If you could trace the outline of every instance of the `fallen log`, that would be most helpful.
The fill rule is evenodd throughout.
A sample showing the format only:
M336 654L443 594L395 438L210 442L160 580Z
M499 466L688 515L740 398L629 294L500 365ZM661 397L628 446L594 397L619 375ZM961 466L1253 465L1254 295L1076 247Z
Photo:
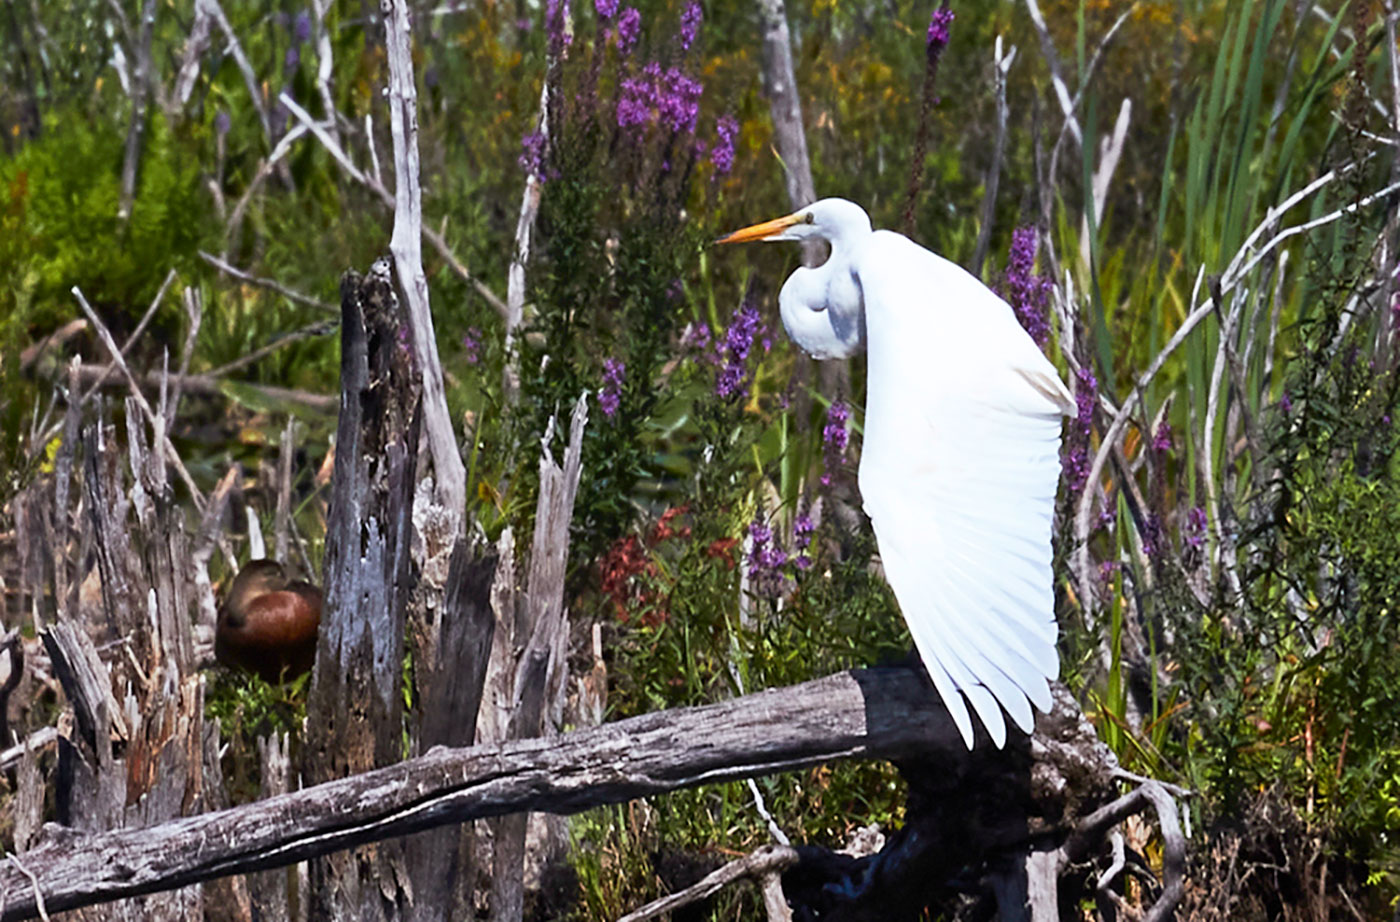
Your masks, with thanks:
M53 912L186 885L226 875L283 866L340 849L448 824L528 810L566 814L681 788L769 774L840 759L891 758L952 765L970 758L944 707L920 674L903 667L841 673L789 687L769 690L709 706L662 711L549 738L521 739L497 747L437 748L418 758L243 806L138 828L83 836L49 824L38 847L0 863L0 922L36 917L42 906ZM1054 714L1042 716L1034 737L1009 743L1021 753L1015 762L1035 797L1056 801L1043 814L1071 821L1085 792L1107 789L1114 766L1112 756L1095 738L1067 693L1059 692ZM993 751L983 738L972 758L997 760L1013 753Z

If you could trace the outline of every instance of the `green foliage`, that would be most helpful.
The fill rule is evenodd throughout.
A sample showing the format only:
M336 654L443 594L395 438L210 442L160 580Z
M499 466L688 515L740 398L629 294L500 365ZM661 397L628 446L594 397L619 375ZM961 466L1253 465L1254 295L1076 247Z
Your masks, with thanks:
M226 747L222 757L224 778L234 802L256 800L260 791L260 761L255 741L274 734L286 734L299 745L301 729L305 722L306 692L310 679L309 673L286 683L271 683L251 673L222 669L214 673L206 691L205 718L219 720L220 738Z

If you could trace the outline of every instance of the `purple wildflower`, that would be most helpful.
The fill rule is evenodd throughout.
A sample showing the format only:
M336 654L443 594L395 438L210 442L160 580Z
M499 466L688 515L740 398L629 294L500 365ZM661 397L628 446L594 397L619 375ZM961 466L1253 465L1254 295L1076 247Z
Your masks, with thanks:
M698 102L704 87L699 81L689 77L677 68L671 67L667 71L662 82L658 84L656 93L659 118L673 133L694 132L699 113Z
M834 401L828 408L823 432L824 454L824 471L820 481L823 486L830 486L832 470L844 461L849 438L847 423L849 419L849 409L843 401Z
M653 110L659 106L658 85L660 74L660 65L651 61L643 70L639 76L624 79L620 88L617 109L617 122L620 127L629 127L645 124L653 118Z
M595 11L602 22L609 22L616 17L619 6L619 0L594 0Z
M603 388L599 391L598 400L599 405L604 415L610 418L616 414L620 406L622 385L625 373L625 364L620 360L609 358L603 362Z
M1154 434L1152 440L1152 449L1156 452L1161 453L1170 452L1173 446L1171 425L1165 420L1163 420Z
M287 48L284 57L284 70L288 73L294 72L298 68L300 61L300 55L298 47L295 44Z
M1105 560L1100 563L1098 576L1101 584L1106 589L1108 588L1119 571L1121 567L1118 561Z
M1097 527L1101 529L1108 529L1113 527L1116 523L1116 508L1111 506L1107 506L1100 511L1097 522Z
M790 580L782 573L782 569L789 561L788 553L776 542L771 528L758 519L749 525L747 532L750 542L748 561L755 594L775 598L783 594L790 586Z
M678 35L682 50L689 50L696 37L703 18L703 14L700 3L692 0L686 6L681 15L680 28Z
M735 156L735 142L739 128L739 123L733 116L727 115L720 118L716 127L718 139L710 155L711 161L714 167L716 176L728 174L732 168Z
M522 17L516 20L516 28L521 32L529 32L533 27L533 23L531 19L527 17Z
M1013 231L1007 268L1004 279L1005 295L1021 324L1039 346L1043 347L1048 340L1050 331L1046 308L1051 283L1049 278L1035 275L1034 269L1037 247L1037 236L1034 227L1024 226Z
M1197 549L1203 547L1207 521L1206 510L1202 506L1191 507L1187 514L1185 541L1189 547Z
M1072 494L1078 494L1083 488L1090 474L1090 458L1089 451L1094 409L1097 401L1097 382L1094 373L1086 366L1082 366L1075 372L1075 384L1076 416L1070 427L1067 450L1062 458L1062 469Z
M754 340L766 332L757 306L751 301L745 301L734 313L730 325L725 333L723 348L723 364L717 374L715 388L716 395L725 399L746 394L748 374L747 362Z
M1163 548L1163 530L1161 516L1156 512L1151 512L1148 516L1141 538L1143 554L1149 558L1155 557Z
M636 44L640 36L641 22L641 16L637 9L629 6L622 13L618 19L616 28L619 51L624 55L629 53Z
M546 29L551 46L561 47L570 45L572 40L572 34L566 30L566 25L570 19L570 0L547 0L545 19Z
M1284 390L1279 401L1279 406L1284 415L1290 415L1292 411L1292 403L1291 398L1288 392Z
M812 536L815 531L815 525L809 514L801 513L796 516L794 523L794 546L800 549L806 549L810 544Z
M228 135L231 125L231 119L227 111L220 110L216 115L214 121L215 132L220 136Z
M312 21L309 13L304 10L297 14L293 22L293 38L298 43L303 43L309 41L312 31Z
M939 54L948 43L950 36L950 27L955 17L951 9L943 6L933 12L927 32L926 41L928 51L932 54Z
M480 362L480 353L482 346L482 334L480 329L474 326L468 328L461 340L467 364L475 365Z
M540 131L533 131L526 134L522 139L522 152L518 159L519 166L529 175L533 175L542 178L544 173L543 167L547 143L545 135Z
M687 326L681 337L681 346L686 349L692 349L701 353L705 353L711 343L712 333L707 323L695 323ZM714 356L710 354L709 358L713 360Z

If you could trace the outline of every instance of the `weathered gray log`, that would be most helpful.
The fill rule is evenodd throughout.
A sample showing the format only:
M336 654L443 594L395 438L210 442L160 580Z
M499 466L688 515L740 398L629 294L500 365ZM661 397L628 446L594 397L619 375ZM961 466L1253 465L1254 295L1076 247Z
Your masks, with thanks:
M920 674L903 667L837 674L704 707L663 711L547 739L514 740L501 746L435 750L414 759L229 810L187 817L154 826L51 841L21 855L50 911L83 906L231 874L281 866L341 849L446 824L528 810L568 813L676 789L796 769L838 759L887 757L911 758L984 786L983 766L1006 761L1013 750L1023 754L1012 761L1046 818L1018 833L1025 838L1068 825L1110 785L1114 763L1106 748L1095 740L1067 694L1057 694L1055 714L1041 717L1034 738L1011 741L1008 751L993 751L984 738L969 756L945 709ZM0 862L0 922L36 916L35 886L14 862ZM966 790L950 789L950 812L966 800Z
M402 673L406 604L412 589L410 562L413 501L420 421L421 390L388 260L379 259L365 278L348 272L341 285L341 400L324 563L325 606L309 699L303 778L310 784L353 775L398 761L403 755ZM312 920L365 920L395 918L398 906L410 901L399 843L362 853L332 855L312 864L309 915Z

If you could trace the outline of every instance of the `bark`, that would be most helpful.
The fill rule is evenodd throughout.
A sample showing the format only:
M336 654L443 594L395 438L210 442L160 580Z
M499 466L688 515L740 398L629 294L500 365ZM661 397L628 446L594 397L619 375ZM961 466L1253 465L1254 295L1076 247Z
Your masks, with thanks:
M785 183L790 203L795 210L813 202L816 198L796 81L789 30L783 0L760 0L759 9L763 31L762 44L763 79L765 91L769 98L775 145L783 163Z
M453 546L440 609L424 611L424 617L414 619L417 730L414 743L420 753L436 746L469 746L473 743L496 622L490 604L490 590L497 568L496 555L477 555L462 538ZM425 831L407 839L404 844L415 897L404 916L417 922L471 918L476 872L472 823Z
M516 665L508 732L511 740L556 734L562 717L562 693L566 684L568 625L563 606L570 529L581 470L583 434L587 423L587 396L580 396L572 414L569 442L562 467L554 461L549 445L555 427L548 426L540 462L540 482L525 604L518 606L512 639L525 648ZM526 842L531 816L521 813L503 817L495 824L491 911L493 919L514 920L523 917L526 882ZM567 830L543 817L536 848L530 849L530 857L541 863L560 857L567 846Z
M1093 736L1066 692L1059 690L1054 715L1040 717L1034 737L1014 739L1000 752L982 740L969 755L946 711L923 677L910 669L890 668L840 674L703 707L659 712L555 737L512 741L497 747L437 748L417 758L248 805L152 826L46 842L19 857L35 882L12 862L0 863L0 922L37 915L36 891L42 893L49 911L68 909L240 872L277 867L356 845L470 819L530 810L568 813L676 789L797 769L837 759L891 757L920 768L911 793L911 813L930 817L904 838L897 834L880 855L858 861L846 857L837 875L820 863L823 850L799 849L804 861L783 878L789 902L814 904L838 890L822 884L834 882L865 894L888 887L907 896L913 881L926 893L945 878L930 875L978 862L988 842L1019 849L1036 836L1067 835L1077 818L1096 807L1112 784L1113 758Z
M341 400L324 563L325 606L308 702L304 776L312 785L397 762L403 754L402 664L406 604L410 588L411 513L418 451L421 393L410 353L400 336L406 322L395 293L389 260L380 259L365 278L349 272L342 281ZM310 919L392 919L410 898L400 847L388 844L378 848L329 856L312 864Z

